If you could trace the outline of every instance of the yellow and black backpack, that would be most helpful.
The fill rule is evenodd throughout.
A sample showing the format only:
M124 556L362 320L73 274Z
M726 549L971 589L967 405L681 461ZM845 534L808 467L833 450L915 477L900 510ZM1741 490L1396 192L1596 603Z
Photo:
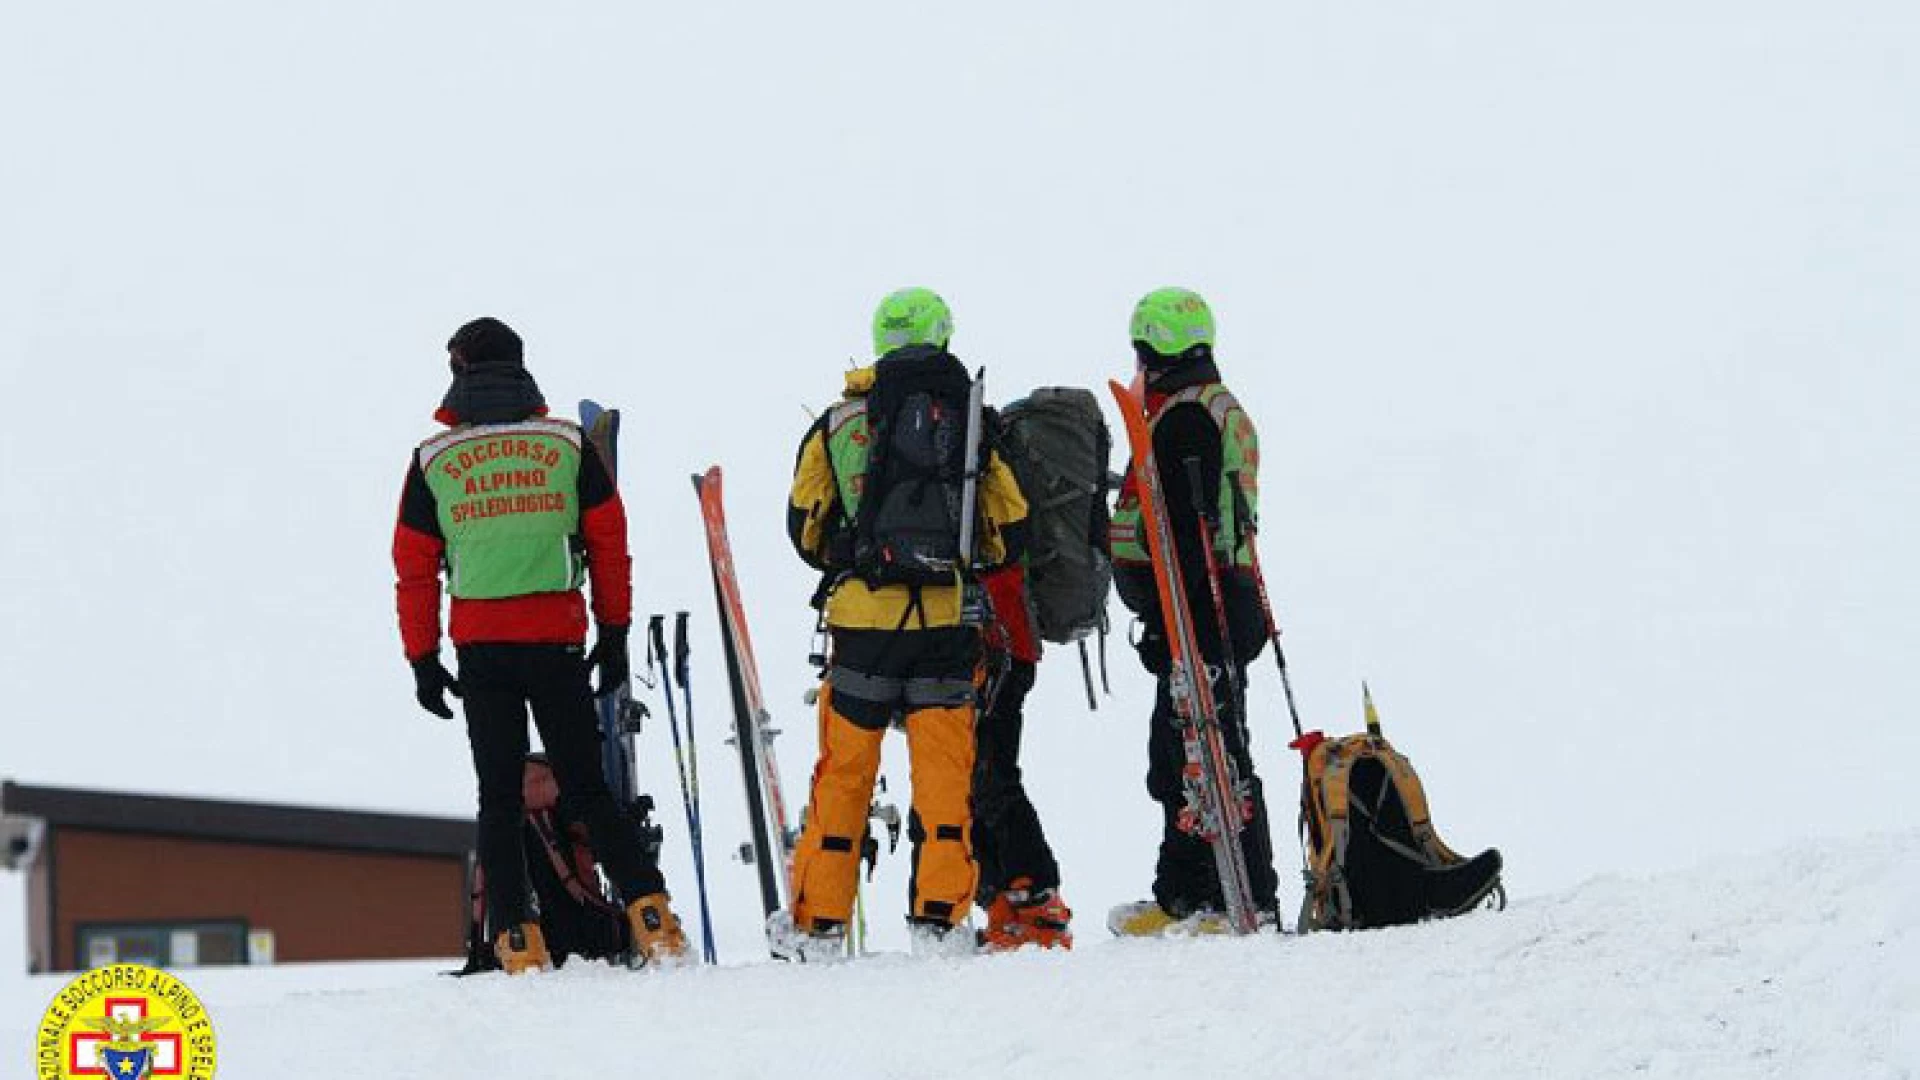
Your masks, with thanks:
M1297 931L1375 928L1461 914L1490 901L1497 909L1505 906L1501 855L1493 848L1467 860L1448 847L1433 827L1424 788L1410 761L1383 737L1370 697L1366 701L1367 732L1333 739L1313 730L1292 743L1305 759L1300 824L1306 858L1306 890Z

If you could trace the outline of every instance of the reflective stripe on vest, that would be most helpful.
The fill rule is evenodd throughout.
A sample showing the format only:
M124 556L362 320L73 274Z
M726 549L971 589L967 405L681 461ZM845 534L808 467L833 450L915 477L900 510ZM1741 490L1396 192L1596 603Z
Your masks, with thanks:
M1241 543L1241 516L1234 497L1235 484L1244 497L1246 511L1257 521L1259 495L1257 474L1259 459L1257 434L1250 419L1227 388L1217 382L1182 389L1168 398L1155 413L1149 423L1150 434L1157 431L1158 424L1177 404L1198 403L1205 407L1222 435L1222 473L1233 478L1236 484L1221 483L1218 529L1215 539L1216 550L1236 567L1250 567L1253 555L1250 545ZM1116 564L1144 565L1150 562L1147 538L1143 532L1137 489L1128 484L1113 513L1109 532L1111 556Z
M584 557L575 539L579 531L578 483L581 464L581 432L575 425L557 420L533 419L516 423L460 426L420 447L419 462L436 503L438 522L445 540L450 594L461 599L497 599L579 588L584 579Z

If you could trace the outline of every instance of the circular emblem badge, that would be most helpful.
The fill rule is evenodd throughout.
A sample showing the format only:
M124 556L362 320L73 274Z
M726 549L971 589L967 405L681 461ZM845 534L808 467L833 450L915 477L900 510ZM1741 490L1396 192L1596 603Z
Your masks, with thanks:
M36 1031L35 1080L211 1080L215 1070L215 1037L209 1015L189 987L168 972L133 964L116 964L90 970L70 982L54 998Z

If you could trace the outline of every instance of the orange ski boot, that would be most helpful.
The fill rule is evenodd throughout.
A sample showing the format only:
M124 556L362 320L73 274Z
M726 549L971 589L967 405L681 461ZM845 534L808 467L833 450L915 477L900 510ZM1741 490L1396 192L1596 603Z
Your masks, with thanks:
M986 949L993 952L1011 951L1030 945L1046 948L1072 948L1072 936L1069 928L1072 912L1061 898L1057 889L1032 889L1030 879L1019 878L995 897L986 912L986 927L982 934Z
M677 918L668 906L669 896L663 892L642 897L628 906L626 912L632 933L633 945L633 966L684 966L693 962L688 941Z
M551 966L549 955L540 926L537 922L528 921L499 932L494 943L495 955L504 971L510 975L549 970Z

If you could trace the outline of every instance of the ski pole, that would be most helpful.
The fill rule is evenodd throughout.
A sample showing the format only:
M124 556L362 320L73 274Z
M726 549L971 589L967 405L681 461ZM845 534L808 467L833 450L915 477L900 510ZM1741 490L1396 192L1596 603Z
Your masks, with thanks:
M714 963L716 958L712 949L711 922L702 853L698 813L693 797L682 742L664 636L664 615L656 614L649 619L648 663L650 668L657 660L662 671L662 689L667 705L676 764L676 771L681 790L701 909L703 955L708 963Z
M1110 684L1107 660L1107 641L1109 633L1108 621L1104 610L1101 616L1099 632L1098 662L1102 692L1110 697L1112 692Z
M690 685L690 646L688 632L689 612L681 611L676 613L673 678L681 690L687 723L686 736L687 743L689 784L697 819L701 819L698 756L693 704Z
M688 633L689 612L676 612L673 678L681 690L686 719L687 763L688 787L693 814L693 844L697 878L700 884L703 919L703 948L710 964L716 962L716 952L707 911L708 902L705 881L703 816L699 782L699 759L690 682L690 641Z
M1088 649L1085 639L1081 638L1077 644L1089 711L1097 711L1098 705Z
M1289 670L1281 640L1281 634L1271 602L1257 548L1257 523L1238 480L1238 472L1229 472L1226 479L1232 484L1236 525L1243 532L1250 559L1250 567L1267 633L1273 649L1282 683L1284 696L1297 739L1305 738L1291 684Z

